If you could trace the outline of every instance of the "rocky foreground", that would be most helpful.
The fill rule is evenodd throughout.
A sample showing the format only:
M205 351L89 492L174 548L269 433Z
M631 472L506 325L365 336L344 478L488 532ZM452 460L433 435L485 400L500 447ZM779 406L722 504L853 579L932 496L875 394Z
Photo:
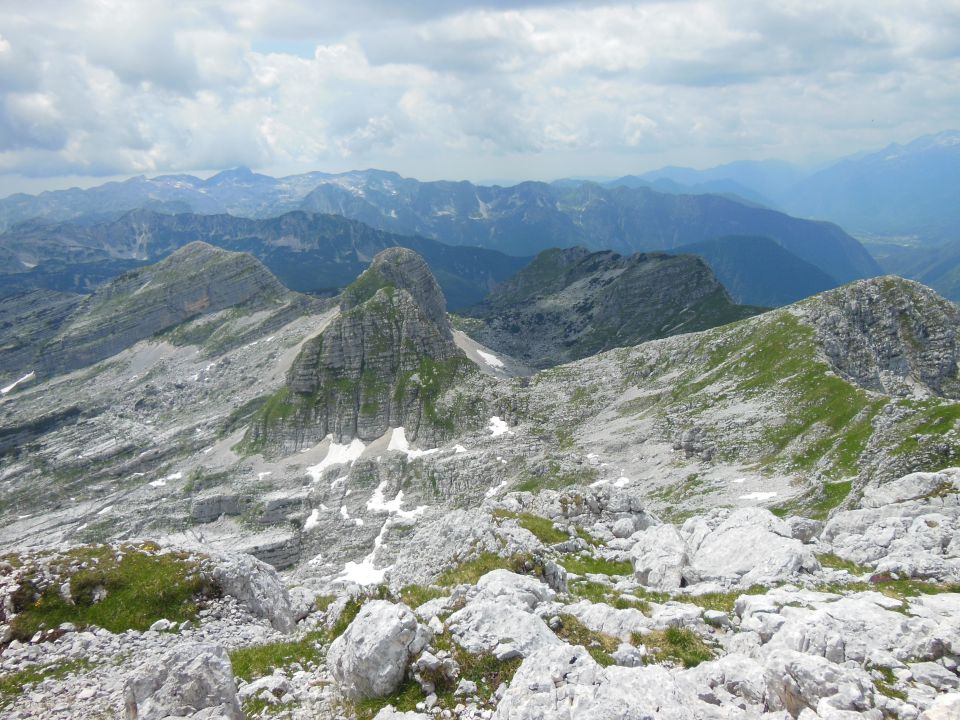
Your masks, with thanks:
M639 494L617 487L512 494L423 523L406 537L383 585L363 587L340 580L290 588L273 568L247 555L220 555L141 542L6 556L0 569L0 707L8 718L358 718L546 720L556 718L751 718L943 720L960 716L960 468L916 474L864 491L857 509L837 512L825 523L798 517L779 518L763 508L719 509L673 526L645 511Z

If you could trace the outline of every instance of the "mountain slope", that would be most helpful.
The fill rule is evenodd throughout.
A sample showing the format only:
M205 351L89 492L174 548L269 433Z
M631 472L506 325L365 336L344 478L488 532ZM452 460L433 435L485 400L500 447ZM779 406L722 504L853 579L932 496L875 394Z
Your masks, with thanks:
M798 258L770 239L761 237L728 236L712 241L689 245L676 249L676 253L697 255L703 258L736 302L749 305L772 307L786 305L837 286L837 281L817 267Z
M425 256L455 308L480 300L495 284L517 272L528 260L478 248L450 247L429 239L391 235L343 218L294 212L261 221L224 215L168 215L140 209L108 222L51 224L43 221L26 222L0 235L0 249L36 267L4 279L3 285L9 293L39 286L59 290L86 290L93 281L113 271L129 270L129 265L156 261L195 239L234 251L248 252L262 261L287 287L299 291L328 291L348 285L380 250L394 246L406 246Z
M583 248L544 251L518 274L494 290L482 304L465 312L483 323L465 323L468 334L489 347L538 368L560 364L611 349L684 332L692 332L754 315L759 309L736 306L703 262L691 256L670 256L662 254L640 254L624 257L611 252L591 253Z
M915 235L931 242L954 240L960 232L960 136L957 130L919 138L905 145L892 144L880 151L845 159L803 180L782 201L787 210L802 216L828 218L852 230L884 235Z
M474 186L468 183L423 183L383 173L353 173L349 187L331 182L322 183L304 199L303 209L341 214L387 230L435 237L449 243L482 245L514 254L531 254L552 247L582 246L625 253L670 249L731 234L768 236L795 255L823 269L842 282L878 274L880 268L859 243L834 225L797 219L769 209L750 206L716 195L674 195L659 193L648 188L604 187L589 183L549 185L529 182L507 188Z
M24 372L34 372L39 378L89 366L137 343L196 317L239 306L268 315L302 312L317 302L287 291L263 265L248 255L226 251L195 241L155 265L128 272L106 284L89 296L65 296L39 292L5 300L15 320L4 324L0 341L4 349L0 362L0 378L13 378ZM208 336L223 328L207 328Z

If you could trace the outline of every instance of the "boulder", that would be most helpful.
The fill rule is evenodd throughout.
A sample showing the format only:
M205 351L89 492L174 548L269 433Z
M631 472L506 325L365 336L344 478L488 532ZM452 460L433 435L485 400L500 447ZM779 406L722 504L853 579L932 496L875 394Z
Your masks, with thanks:
M960 716L960 693L949 693L937 697L930 706L920 716L920 720L954 720Z
M540 603L553 601L556 597L556 593L547 585L534 577L515 573L502 569L497 569L486 574L478 580L477 585L481 596L491 599L503 598L532 609Z
M731 716L719 708L700 700L695 686L678 678L662 666L601 668L582 646L564 645L542 648L523 661L501 701L494 716L496 720L616 720L694 720L717 719Z
M231 720L239 720L243 718L231 663L226 651L221 646L205 643L191 643L182 645L159 660L149 659L140 662L140 667L127 678L124 688L125 716L127 720L158 720L172 716L188 716L202 711Z
M430 638L430 631L419 624L413 613L407 606L376 599L364 605L357 616L342 635L334 641L328 652L327 663L343 694L350 699L355 699L387 696L396 690L402 682L411 657L422 650Z
M769 585L788 580L800 572L810 573L819 570L820 566L813 554L801 541L794 539L791 527L768 511L760 508L744 508L733 512L713 530L704 536L692 558L693 568L702 579L738 582L745 587L757 584Z
M492 653L502 660L520 656L526 657L539 648L561 644L560 640L547 626L542 619L523 610L508 602L478 599L452 615L445 623L458 644L471 654Z
M768 656L765 665L766 699L769 709L784 709L796 718L805 709L817 710L821 700L828 700L827 706L835 709L861 712L873 706L873 684L869 675L862 670L841 666L822 657L788 650L780 650Z
M662 590L670 590L685 586L695 580L695 576L690 566L689 551L684 539L673 525L665 524L649 528L635 536L637 540L630 552L637 581L646 586Z
M233 554L216 558L212 576L224 593L233 597L256 617L267 619L275 629L282 632L289 632L294 628L295 622L289 596L279 576L274 568L250 555L242 554Z

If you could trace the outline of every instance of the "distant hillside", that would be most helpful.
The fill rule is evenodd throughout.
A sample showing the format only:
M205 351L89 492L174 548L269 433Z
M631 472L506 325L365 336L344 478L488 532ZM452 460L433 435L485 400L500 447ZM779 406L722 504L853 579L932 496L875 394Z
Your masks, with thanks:
M639 254L626 257L607 251L593 253L583 248L545 250L515 277L495 289L483 303L464 312L481 322L466 321L465 328L470 336L489 347L539 369L596 354L601 351L721 325L756 314L759 309L736 305L702 260L689 255Z
M817 267L798 258L770 239L761 237L728 236L714 241L683 246L674 252L701 256L736 302L749 305L773 307L786 305L840 285L835 279Z
M799 219L717 195L676 195L657 192L645 187L604 187L590 182L549 184L529 182L506 188L447 182L422 183L386 173L351 173L350 182L325 182L312 191L303 202L304 209L344 215L392 232L426 235L454 244L475 244L513 254L532 254L548 248L578 246L627 253L672 249L733 234L768 236L800 258L821 268L842 282L879 274L880 268L859 243L835 225Z
M919 138L905 145L893 144L877 152L846 159L803 180L781 202L793 213L811 217L828 218L851 230L886 235L916 235L931 241L945 241L960 237L960 132L951 131Z
M29 271L0 276L0 295L37 288L89 292L94 286L128 269L161 259L191 241L199 240L227 249L248 252L258 258L290 289L306 292L329 291L348 285L380 251L396 245L413 249L426 259L454 309L480 301L494 285L510 277L529 260L479 248L451 247L430 239L392 235L341 217L294 212L272 219L256 220L223 215L168 215L146 210L131 211L117 220L95 223L50 223L36 220L20 224L0 236L0 251L36 267Z

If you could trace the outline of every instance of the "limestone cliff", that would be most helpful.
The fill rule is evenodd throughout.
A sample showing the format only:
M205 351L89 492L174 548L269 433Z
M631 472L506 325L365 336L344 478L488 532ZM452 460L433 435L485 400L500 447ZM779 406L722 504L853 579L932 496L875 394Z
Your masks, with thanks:
M856 282L842 288L821 294L800 306L815 329L819 343L835 372L862 388L894 395L930 394L953 398L960 397L958 376L960 313L955 305L924 285L892 276Z
M285 387L267 401L248 432L248 448L296 450L332 434L335 441L376 439L392 427L405 426L410 437L440 435L453 428L454 419L445 416L435 403L460 374L472 372L472 365L455 345L442 292L422 258L410 250L395 247L377 255L370 266L342 295L339 316L319 335L306 344L292 366Z

